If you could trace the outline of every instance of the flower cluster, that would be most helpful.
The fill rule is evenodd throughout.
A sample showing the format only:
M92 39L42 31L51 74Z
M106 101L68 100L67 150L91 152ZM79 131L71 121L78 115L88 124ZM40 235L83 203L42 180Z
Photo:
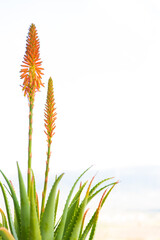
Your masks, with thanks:
M53 88L53 81L51 77L50 76L48 83L48 87L47 98L45 106L45 111L44 116L45 114L45 126L46 130L45 132L47 136L47 139L48 143L51 143L51 139L55 132L54 133L55 125L56 116L55 107L54 93Z
M38 37L36 28L34 24L31 24L27 38L26 51L24 57L24 59L21 71L21 79L25 79L24 80L22 87L24 92L25 93L23 94L28 96L30 103L32 99L34 101L35 92L40 90L40 86L44 86L44 85L41 81L41 79L43 74L42 72L43 68L41 66L42 62L40 59L40 55L39 51L40 45Z

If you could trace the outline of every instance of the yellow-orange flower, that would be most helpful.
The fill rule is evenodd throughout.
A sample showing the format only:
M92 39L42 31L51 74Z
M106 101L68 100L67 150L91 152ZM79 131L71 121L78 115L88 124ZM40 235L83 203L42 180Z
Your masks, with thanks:
M47 100L46 100L44 116L45 116L44 122L45 120L45 126L46 130L45 132L47 136L48 143L51 143L51 139L54 134L56 116L55 107L54 95L53 82L52 78L50 76L48 83Z
M26 95L30 98L34 99L35 92L40 90L40 86L44 86L44 85L41 81L42 75L43 75L42 71L43 69L41 66L42 62L40 59L40 55L39 51L40 45L38 37L36 28L34 24L31 24L28 35L27 39L26 50L24 57L24 59L21 71L21 79L25 79L24 80L22 87L23 87L22 90L24 91L24 95Z

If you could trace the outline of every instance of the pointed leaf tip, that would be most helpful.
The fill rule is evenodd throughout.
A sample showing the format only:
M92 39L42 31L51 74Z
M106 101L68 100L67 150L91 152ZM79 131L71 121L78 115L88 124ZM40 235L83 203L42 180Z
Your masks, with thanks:
M4 240L15 240L15 239L11 233L9 233L9 232L6 228L2 227L0 229L0 235L3 239Z

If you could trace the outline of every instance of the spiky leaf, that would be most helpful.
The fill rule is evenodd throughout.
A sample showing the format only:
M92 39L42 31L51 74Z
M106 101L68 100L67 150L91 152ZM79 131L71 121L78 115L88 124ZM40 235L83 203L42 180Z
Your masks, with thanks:
M93 177L90 183L85 196L81 204L77 209L74 216L73 217L69 226L67 230L67 232L65 236L64 237L65 240L78 240L80 233L82 225L83 218L85 210L86 207L89 194L89 189L90 191L91 184L94 178Z
M3 239L4 240L14 240L16 239L12 236L14 235L11 235L7 229L3 227L1 227L0 230L0 235Z
M91 167L90 167L84 171L78 178L75 182L71 190L70 191L67 199L65 205L61 219L61 220L57 228L55 239L56 240L62 240L63 234L64 234L64 230L66 222L66 221L68 210L69 205L70 201L71 198L74 190L77 184L80 179Z
M16 232L12 218L11 212L10 209L9 204L6 193L2 184L3 183L0 183L0 187L1 187L5 203L7 214L9 224L10 230L16 240L18 240Z
M68 209L68 211L66 220L65 229L64 231L65 233L68 227L71 222L72 217L74 216L77 208L78 208L79 204L80 196L83 190L87 183L87 180L80 188L76 194L75 195Z
M23 240L27 240L29 235L30 221L30 208L28 196L26 192L26 190L23 179L18 163L17 164L18 171L19 183L20 192L21 208L21 237Z
M6 217L2 209L0 207L0 212L2 220L2 226L6 228L7 230L8 228L8 226Z
M33 240L40 240L42 239L41 236L39 223L37 214L36 203L34 189L34 183L33 178L31 182L31 186L30 203L30 238L28 239Z
M18 225L17 223L17 226L18 230L20 233L21 219L21 215L19 203L15 192L13 187L11 183L2 171L0 170L1 173L7 183L8 186L10 190L14 205L15 212Z
M61 174L55 181L50 192L46 206L44 212L42 216L40 227L41 230L42 240L53 240L54 238L54 222L55 216L56 198L56 192L58 184L63 176L65 174Z

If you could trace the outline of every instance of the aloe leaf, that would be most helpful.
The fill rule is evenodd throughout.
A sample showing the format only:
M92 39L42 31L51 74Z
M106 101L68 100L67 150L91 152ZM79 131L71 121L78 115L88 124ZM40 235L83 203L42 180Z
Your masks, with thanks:
M65 232L67 228L70 223L72 217L73 217L75 210L79 203L79 198L81 193L86 185L87 181L80 187L80 188L76 194L75 195L70 204L68 208L67 217L66 219L64 232ZM55 229L56 229L55 233L57 231L57 227L60 222L62 218L62 216L61 216L57 223Z
M119 181L115 182L113 186L110 188L105 196L102 201L101 207L102 207L109 195L113 189L119 182L117 182Z
M69 207L68 211L65 225L65 229L64 232L66 232L66 228L67 230L69 223L70 225L71 220L75 213L75 212L79 205L79 202L80 196L83 190L87 183L87 180L80 188L76 194L75 195Z
M0 212L2 220L2 226L6 228L7 230L8 228L8 226L6 217L2 209L0 207Z
M9 224L10 230L16 240L18 240L17 235L15 230L14 225L12 218L10 209L6 193L2 184L3 183L0 183L0 187L1 187L5 203L7 214Z
M34 197L36 205L36 209L38 220L39 218L39 205L38 196L36 192L36 185L35 178L33 170L30 172L32 172L32 176L33 180L32 179L33 183L33 189Z
M36 205L37 215L40 222L39 208L39 204L38 195L36 192Z
M111 186L113 186L117 183L115 182L113 183L109 183L111 184L106 185L99 189L94 193L91 195L91 193L88 199L88 202L92 200L92 198L93 198L99 193L103 190Z
M109 180L113 179L113 177L109 177L111 178L107 178L100 181L93 187L92 188L90 191L89 195L93 194L98 187L103 183Z
M81 186L80 186L79 190L77 192L71 202L69 206L69 210L73 208L73 206L77 203L75 202L79 201L80 196L82 192L88 181L87 181Z
M85 229L80 237L80 240L85 240L89 232L93 225L96 213L96 211L95 211L88 223L86 227L85 228Z
M42 240L53 240L54 238L54 224L55 214L56 196L56 192L58 184L63 176L65 174L61 174L55 181L50 192L45 209L41 219L40 228L41 230Z
M89 212L89 207L87 210L85 210L82 221L82 223L81 227L80 234L79 236L83 235L82 234L83 229L85 220L88 210Z
M4 240L14 240L16 239L12 236L14 235L11 235L7 229L3 227L0 227L0 235L3 239Z
M85 210L88 200L89 192L92 182L94 178L95 177L93 177L90 183L85 196L84 199L81 204L79 208L79 210L75 217L76 218L74 222L74 226L70 233L71 235L69 239L72 240L78 240L80 233L82 225L83 218Z
M93 224L89 238L89 240L93 240L93 239L95 235L95 233L97 222Z
M101 205L107 191L107 189L106 189L103 194L101 198L97 209L96 212L93 225L91 231L89 238L89 240L93 240L94 236L95 236L95 232L96 228L99 215L100 209L101 209Z
M19 183L20 194L21 206L21 239L26 240L27 240L29 235L30 219L30 209L28 196L26 192L26 190L23 179L18 163L17 164L18 171Z
M60 191L59 189L56 197L55 209L54 222L56 222L56 218L58 207L59 199Z
M72 194L77 184L80 179L91 167L90 167L84 171L78 178L75 182L71 190L70 191L67 199L65 205L62 216L61 220L58 226L55 238L55 240L62 240L62 239L64 232L65 225L68 211L68 208Z
M17 217L15 212L15 208L14 210L14 225L17 235L18 239L20 239L20 225L18 224Z
M21 222L21 216L19 202L18 202L16 194L14 189L12 185L8 179L2 171L0 170L1 173L7 183L10 190L14 205L15 212L17 219L19 228L20 228Z
M64 232L62 239L65 240L71 239L70 238L70 237L77 222L77 220L80 216L80 212L84 209L82 209L82 205L84 204L84 199L79 207L78 205L75 210L74 215L72 216L68 225Z
M89 232L93 226L94 225L97 212L97 209L92 216L89 222L85 228L85 229L82 234L79 240L85 240ZM107 198L114 187L118 182L115 182L113 186L111 187L103 198L101 204L100 209L101 209Z
M28 239L33 240L41 240L42 238L41 239L40 229L37 213L35 197L34 188L34 181L32 177L31 185L30 200L30 238Z
M3 184L3 185L11 197L12 197L11 193L5 184Z

